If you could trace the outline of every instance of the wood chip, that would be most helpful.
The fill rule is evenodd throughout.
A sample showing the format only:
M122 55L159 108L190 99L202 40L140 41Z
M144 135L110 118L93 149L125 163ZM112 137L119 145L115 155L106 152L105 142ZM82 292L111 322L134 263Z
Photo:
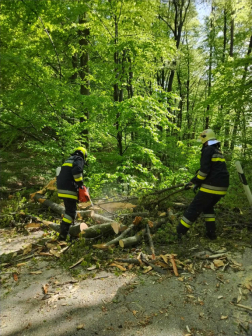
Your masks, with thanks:
M223 320L225 320L229 317L227 316L226 316L222 315L220 319Z
M47 284L43 285L42 287L44 294L48 294L48 291L49 285Z

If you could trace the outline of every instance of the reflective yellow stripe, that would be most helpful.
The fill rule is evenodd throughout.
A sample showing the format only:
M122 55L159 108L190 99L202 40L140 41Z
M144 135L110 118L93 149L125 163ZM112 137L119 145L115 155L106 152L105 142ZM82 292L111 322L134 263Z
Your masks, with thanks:
M186 223L186 222L181 219L181 221L180 221L182 225L188 228L190 228L190 225Z
M63 221L67 223L72 223L72 221L64 217L62 220Z
M76 182L81 181L84 179L81 177L78 178L74 179Z
M219 161L225 162L225 159L223 158L212 158L211 161L216 161L214 162Z
M74 165L71 163L65 163L61 166L67 166L72 167Z
M201 187L200 190L201 191L208 193L220 195L224 195L228 192L226 191L219 191L207 189Z
M65 194L60 194L59 192L58 197L69 198L78 200L78 197L73 195Z
M205 218L205 221L215 221L215 218Z
M203 180L207 178L200 175L197 175L197 178Z

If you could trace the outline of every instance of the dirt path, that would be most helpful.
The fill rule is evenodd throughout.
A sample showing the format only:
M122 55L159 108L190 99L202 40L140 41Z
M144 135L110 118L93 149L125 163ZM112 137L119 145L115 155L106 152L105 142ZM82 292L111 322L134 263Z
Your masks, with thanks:
M179 279L171 275L164 276L145 274L136 275L130 272L126 272L118 276L113 273L98 271L95 277L80 281L74 279L52 259L40 258L28 259L24 265L19 267L18 279L14 280L13 273L6 268L1 275L2 284L1 293L1 336L8 336L55 336L86 335L84 336L108 335L133 336L137 335L152 336L181 336L190 335L219 336L252 335L252 311L235 305L238 297L239 304L252 308L252 249L246 248L243 253L239 252L232 255L236 262L243 265L236 271L229 267L224 271L214 271L210 269L203 269L195 274L188 273L181 270ZM48 284L48 295L43 294L42 286ZM16 237L10 246L18 246L17 240L21 237ZM8 250L5 244L5 252Z

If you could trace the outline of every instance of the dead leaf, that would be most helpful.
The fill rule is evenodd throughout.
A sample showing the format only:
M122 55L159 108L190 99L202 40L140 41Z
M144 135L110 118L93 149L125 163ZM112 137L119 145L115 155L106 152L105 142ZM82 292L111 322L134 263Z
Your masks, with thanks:
M33 271L29 273L35 275L42 274L42 271Z
M210 268L213 270L215 270L215 267L213 263L210 263Z
M169 260L167 255L161 255L159 256L163 259L166 264L168 264L168 260Z
M115 263L112 263L108 266L116 267L120 269L122 271L126 271L126 267L125 269L124 267L120 265Z
M49 285L47 284L43 285L42 286L44 294L47 294L48 292Z
M50 253L58 258L60 257L60 252L56 250L52 249L50 249Z
M223 320L227 319L229 317L227 316L222 315L220 319Z
M31 252L32 250L32 244L29 244L29 245L25 247L23 251L23 255L25 255Z
M178 280L182 282L184 281L184 277L179 277Z
M152 228L154 224L153 223L152 221L148 221L148 224L150 228Z
M86 269L89 271L93 270L97 268L96 265L94 265L88 268Z
M26 263L20 263L15 266L20 267L26 265Z
M52 256L52 254L48 252L40 252L39 255L44 256Z
M242 297L243 296L239 294L237 299L237 303L239 303L241 301Z
M152 270L152 267L151 266L147 266L147 268L146 266L143 272L143 274L145 274Z
M223 296L218 296L218 300L219 299L223 298Z
M132 312L134 316L136 316L138 312L139 311L133 310Z
M133 224L136 225L137 225L142 221L142 217L138 216L137 215L133 221Z
M18 277L17 273L13 273L13 279L16 281L18 281Z
M134 265L132 264L131 263L128 267L129 271L130 270L132 269Z
M80 324L77 326L77 330L84 329L84 324Z
M224 262L221 260L215 259L214 261L213 259L214 266L218 268L219 267L224 266Z
M166 216L166 212L162 212L164 213L159 214L159 217L163 217Z

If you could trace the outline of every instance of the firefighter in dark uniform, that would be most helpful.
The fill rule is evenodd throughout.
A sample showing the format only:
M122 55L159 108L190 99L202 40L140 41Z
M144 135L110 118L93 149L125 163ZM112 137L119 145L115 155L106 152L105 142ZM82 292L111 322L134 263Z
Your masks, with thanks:
M211 239L216 239L216 231L214 207L219 200L226 195L229 184L229 174L226 167L225 159L220 149L220 142L216 138L212 129L206 129L200 135L200 140L203 144L199 170L198 170L197 174L185 187L185 189L190 189L194 183L193 191L194 189L195 193L198 188L199 190L194 199L187 210L186 210L177 227L177 235L180 237L186 233L202 212L205 220L206 230L206 236Z
M57 181L58 197L63 199L65 207L65 213L60 225L60 231L59 240L66 240L67 235L69 231L70 225L73 224L76 214L77 205L78 199L78 189L83 186L83 168L86 163L87 155L87 150L83 147L79 147L74 150L74 152L63 164L60 169L60 173L57 176Z

